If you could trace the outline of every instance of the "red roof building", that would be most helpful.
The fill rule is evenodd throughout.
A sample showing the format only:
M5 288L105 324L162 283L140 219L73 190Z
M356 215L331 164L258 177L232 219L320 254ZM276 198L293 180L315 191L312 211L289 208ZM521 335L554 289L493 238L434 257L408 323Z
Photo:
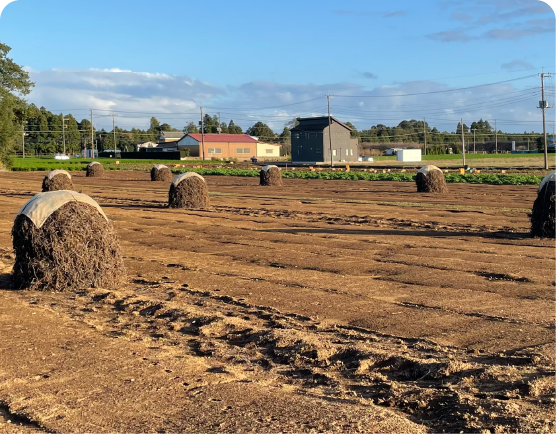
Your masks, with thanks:
M257 140L246 134L209 134L191 133L186 135L172 145L176 146L177 150L189 150L190 156L208 159L214 158L221 159L235 158L241 161L249 161L252 157L257 155Z

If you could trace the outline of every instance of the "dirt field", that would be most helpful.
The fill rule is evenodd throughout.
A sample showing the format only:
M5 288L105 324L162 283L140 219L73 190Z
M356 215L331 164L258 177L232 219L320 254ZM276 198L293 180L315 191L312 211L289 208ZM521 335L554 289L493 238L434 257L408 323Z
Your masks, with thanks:
M528 238L528 217L537 187L449 184L450 193L443 195L417 194L413 183L285 179L283 188L259 187L257 178L207 177L212 205L206 212L166 209L168 183L150 181L147 172L108 172L105 179L85 178L83 173L74 174L75 188L95 198L115 225L121 240L130 283L116 291L89 288L73 295L10 290L9 274L13 263L10 232L17 210L40 189L43 173L0 173L0 432L275 432L279 431L390 432L555 432L554 241Z

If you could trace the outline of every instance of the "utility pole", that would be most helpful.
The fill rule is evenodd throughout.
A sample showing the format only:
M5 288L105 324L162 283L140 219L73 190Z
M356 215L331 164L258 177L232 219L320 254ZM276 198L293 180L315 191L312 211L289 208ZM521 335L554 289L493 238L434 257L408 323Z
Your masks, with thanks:
M475 155L476 153L476 142L475 137L476 129L477 128L473 129L473 146L474 144L473 151Z
M65 117L62 113L61 115L62 120L62 124L63 142L63 153L65 156L66 151L65 146Z
M202 153L202 159L204 162L205 158L204 139L204 125L203 112L203 108L201 105L200 109L201 115L201 135L202 143L201 141Z
M116 144L117 146L116 138L115 121L115 117L119 115L114 113L112 114L113 120L113 130L114 148L114 158L116 158L116 148L117 150Z
M331 136L332 136L331 126L331 122L330 103L330 96L328 92L327 91L328 111L328 124L329 140L330 154L331 168L333 167L333 163L332 146L332 140Z
M498 153L498 149L497 144L498 144L497 137L497 131L496 120L494 121L495 123L495 151L496 155Z
M544 157L545 169L549 169L548 162L548 158L547 147L548 145L547 140L546 125L545 112L547 108L551 108L553 107L548 105L547 101L545 101L544 88L544 77L551 77L551 73L544 73L544 67L540 75L541 79L541 87L542 99L539 103L539 107L537 107L542 109L543 132L544 140Z
M463 162L464 168L466 164L465 155L465 147L464 130L464 126L462 118L461 121L461 125L462 143L462 154Z
M90 109L91 127L91 157L93 160L94 156L94 136L93 117L93 111L94 110Z
M426 155L426 148L427 144L426 139L426 118L424 118L424 155Z
M221 132L221 121L220 112L218 112L218 117L219 121L217 131L220 135Z

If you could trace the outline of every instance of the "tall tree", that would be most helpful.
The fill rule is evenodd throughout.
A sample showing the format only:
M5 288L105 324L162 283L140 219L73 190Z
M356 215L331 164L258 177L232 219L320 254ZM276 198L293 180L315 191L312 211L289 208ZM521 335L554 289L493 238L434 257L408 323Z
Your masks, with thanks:
M228 130L229 134L242 134L243 132L241 127L235 124L233 120L230 120L229 124L228 125Z
M66 120L65 123L66 125L65 132L66 148L68 152L73 153L79 152L80 148L81 139L81 135L79 131L79 127L77 122L73 116L70 114L65 116Z
M7 57L12 48L0 42L0 160L5 166L9 166L11 162L10 155L22 134L17 131L22 129L26 110L26 103L21 97L28 94L34 84L30 81L28 73L24 70L10 58Z
M275 139L275 135L271 128L267 125L259 121L254 125L246 130L246 134L257 137L262 141L272 141Z
M191 134L192 133L199 133L199 129L197 127L194 122L189 122L189 124L184 128L183 132Z

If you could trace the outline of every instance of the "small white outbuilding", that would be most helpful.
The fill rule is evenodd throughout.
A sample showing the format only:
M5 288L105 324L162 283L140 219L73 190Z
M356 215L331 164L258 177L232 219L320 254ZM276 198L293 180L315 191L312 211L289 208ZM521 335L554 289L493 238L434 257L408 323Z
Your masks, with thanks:
M421 155L421 149L402 149L397 151L397 161L410 162L419 162L422 160Z

